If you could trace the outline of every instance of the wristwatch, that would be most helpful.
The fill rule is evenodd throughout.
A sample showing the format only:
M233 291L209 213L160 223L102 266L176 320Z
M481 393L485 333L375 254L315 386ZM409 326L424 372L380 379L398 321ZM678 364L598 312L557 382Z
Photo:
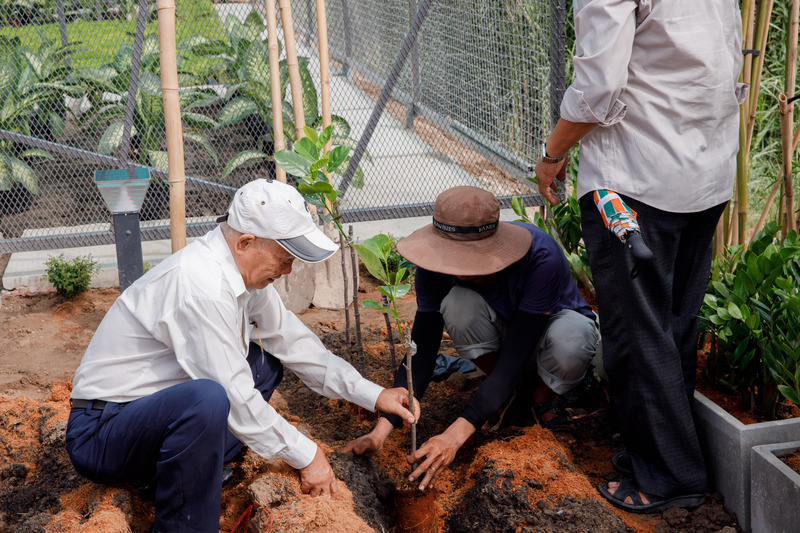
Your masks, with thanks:
M564 160L567 154L565 153L560 156L556 158L547 156L546 143L545 141L542 145L541 158L543 162L550 164L554 164L559 163Z

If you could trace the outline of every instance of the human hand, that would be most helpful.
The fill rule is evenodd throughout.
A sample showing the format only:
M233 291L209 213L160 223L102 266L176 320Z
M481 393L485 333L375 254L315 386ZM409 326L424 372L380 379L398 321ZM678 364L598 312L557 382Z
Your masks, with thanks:
M337 488L337 480L324 454L318 446L315 456L309 465L299 470L302 493L314 496L326 495L331 496L335 495Z
M563 186L566 175L566 158L558 163L548 163L539 158L534 171L536 177L539 192L547 201L553 205L559 204L559 200L557 194L559 188Z
M392 424L386 418L380 418L378 422L371 432L348 442L338 453L353 453L359 455L364 455L367 457L371 457L379 451L393 428Z
M382 412L396 414L402 418L405 426L409 426L418 421L420 414L419 402L414 398L413 413L409 411L408 392L407 388L397 387L399 388L384 389L380 394L376 402L376 409Z
M432 488L444 469L452 462L458 450L463 444L477 429L463 417L460 417L441 434L433 437L426 442L414 453L408 456L407 460L410 464L419 463L409 477L410 483L423 476L419 486L420 490Z

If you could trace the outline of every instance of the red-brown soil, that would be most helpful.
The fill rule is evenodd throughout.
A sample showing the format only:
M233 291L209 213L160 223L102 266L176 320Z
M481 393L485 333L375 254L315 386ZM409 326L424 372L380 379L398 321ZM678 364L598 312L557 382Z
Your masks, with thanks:
M117 295L117 290L92 290L68 301L54 294L17 295L3 292L0 318L2 325L0 376L0 532L146 532L154 515L148 487L126 485L107 487L88 482L73 471L63 446L71 378L92 332ZM568 447L536 424L525 406L513 407L503 428L495 432L479 431L462 449L433 489L440 532L739 532L717 498L693 511L673 510L649 516L632 515L613 508L598 495L596 485L619 478L609 460L622 446L614 415L598 383L575 408L580 442ZM219 531L229 533L252 502L264 503L269 512L257 511L257 531L279 531L316 532L391 531L396 524L391 482L411 472L405 460L409 433L396 430L377 457L369 459L336 453L347 441L370 430L377 416L342 401L329 400L310 391L289 372L271 402L289 420L321 444L340 480L340 490L334 498L312 498L301 494L297 474L281 462L265 460L248 451L234 463L234 481L224 489ZM456 374L441 382L431 384L423 400L418 443L442 431L458 414L482 379ZM374 310L360 310L368 378L388 387L393 374L384 317ZM333 351L349 358L342 310L311 309L300 316ZM401 300L401 316L409 322L414 314L413 295ZM366 280L362 296L377 299L375 287Z

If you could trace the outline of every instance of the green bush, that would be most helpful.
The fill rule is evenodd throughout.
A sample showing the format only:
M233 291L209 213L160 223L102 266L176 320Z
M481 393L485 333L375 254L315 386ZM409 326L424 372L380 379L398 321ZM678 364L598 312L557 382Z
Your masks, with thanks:
M727 247L723 254L714 261L711 280L700 313L701 330L713 334L712 350L707 367L707 372L712 381L741 393L745 408L759 412L768 418L773 418L779 390L788 399L797 403L800 389L800 326L797 316L800 311L800 241L795 231L790 232L786 239L779 239L777 222L771 222L755 236L747 249L740 246Z
M76 257L70 260L64 258L63 253L55 257L50 257L45 263L47 269L48 281L54 285L58 294L70 298L86 290L89 286L93 275L100 270L99 263L93 260L90 253L87 257Z

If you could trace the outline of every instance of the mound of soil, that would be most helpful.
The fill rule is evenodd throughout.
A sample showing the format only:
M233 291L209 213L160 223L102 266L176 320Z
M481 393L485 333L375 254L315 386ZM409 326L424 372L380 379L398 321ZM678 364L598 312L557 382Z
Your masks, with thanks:
M54 294L16 295L3 293L0 309L3 337L0 380L0 532L147 531L153 519L152 487L130 485L100 486L76 475L63 446L71 378L98 322L118 294L117 290L94 290L68 301ZM536 424L527 406L514 404L498 431L479 431L463 448L433 488L439 532L459 532L737 532L736 518L725 513L717 497L693 511L671 510L656 515L638 516L616 510L598 495L596 485L619 478L609 460L622 446L615 419L601 386L594 382L573 410L579 432L578 444L567 446ZM336 452L350 440L370 430L378 417L344 401L319 397L289 372L270 403L285 417L322 446L341 482L333 498L313 498L301 494L297 473L280 461L265 460L247 449L234 461L234 480L223 489L220 532L244 531L243 514L253 513L249 531L316 532L392 531L397 521L392 491L411 471L405 459L409 446L408 430L396 430L376 457L370 459ZM420 443L444 430L463 408L483 378L456 374L430 385L423 400L418 435ZM389 339L382 314L361 308L362 338L366 377L388 387L393 377ZM344 310L310 309L299 317L333 350L362 369L360 356L353 352L354 334L345 332ZM401 300L400 313L407 325L414 313L413 295ZM377 300L379 296L367 277L361 296ZM442 351L453 353L446 342ZM397 343L397 358L404 353Z

